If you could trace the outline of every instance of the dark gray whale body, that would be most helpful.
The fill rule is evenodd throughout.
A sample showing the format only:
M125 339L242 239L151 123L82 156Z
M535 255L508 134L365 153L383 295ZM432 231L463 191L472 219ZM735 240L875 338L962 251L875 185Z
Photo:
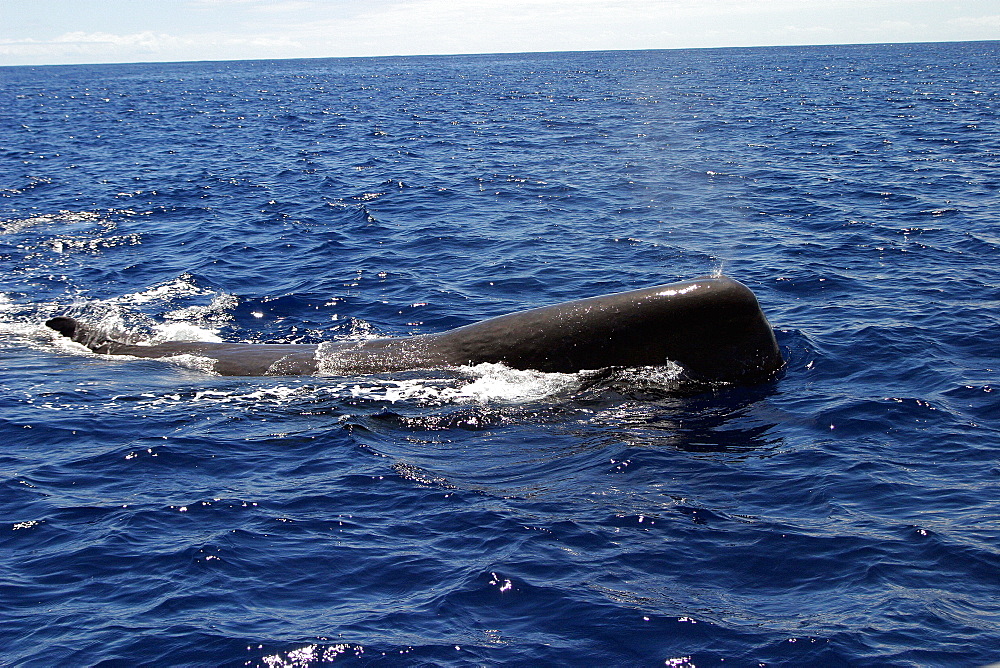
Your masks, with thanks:
M745 285L725 277L710 277L579 300L501 316L437 334L314 345L169 342L152 345L135 345L109 340L74 319L63 316L48 320L46 325L99 353L149 358L194 355L214 360L214 372L224 375L300 375L320 372L341 375L364 374L487 363L502 363L513 368L559 373L618 366L631 367L663 365L669 360L682 366L688 379L709 382L754 383L771 379L784 364L773 333L753 293Z

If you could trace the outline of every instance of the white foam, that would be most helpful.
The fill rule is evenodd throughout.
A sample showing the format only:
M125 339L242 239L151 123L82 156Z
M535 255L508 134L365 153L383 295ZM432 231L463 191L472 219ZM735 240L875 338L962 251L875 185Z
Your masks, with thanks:
M163 323L155 326L155 334L150 343L152 344L173 341L223 342L217 330L209 329L186 322Z
M206 373L214 373L216 360L192 354L183 354L162 358L163 360L177 365L186 368L192 369Z
M196 286L193 282L193 278L189 274L184 274L175 279L143 290L107 300L109 303L133 305L140 305L158 301L166 301L183 297L214 295L213 291Z
M231 318L229 311L237 305L238 301L234 295L223 293L214 295L211 302L207 305L188 306L164 313L163 318L171 320L181 320L185 321L198 320L227 321ZM213 293L207 292L200 293L207 295Z
M0 292L0 312L5 312L10 310L16 307L16 303L14 299L7 293Z
M401 379L368 377L349 379L311 379L320 382L296 383L228 390L200 390L190 394L144 394L136 406L160 406L180 403L226 405L284 405L298 401L333 400L350 399L375 402L408 403L425 406L480 403L522 404L540 400L577 388L580 381L579 375L514 370L499 364L482 364L452 370L449 374ZM193 355L180 355L162 359L188 368L211 372L212 360ZM125 397L114 397L114 402ZM117 355L115 359L127 359Z
M232 318L231 311L237 302L236 296L198 287L190 275L184 274L175 279L136 292L101 300L92 300L77 296L69 306L50 303L35 306L33 323L55 315L69 313L77 316L92 329L102 332L109 338L139 345L150 345L171 341L189 341L222 342L218 329ZM144 314L139 309L148 311L160 304L164 307L174 305L177 300L188 300L193 298L202 301L210 297L209 303L184 306L167 311L155 318ZM0 314L17 308L17 304L6 295L0 298ZM55 335L57 341L63 338L36 324L35 336L40 331Z
M624 368L617 370L615 374L616 379L620 382L637 387L670 388L675 388L683 375L684 367L667 359L662 365Z
M539 400L579 386L579 376L575 374L547 373L512 369L501 364L486 363L473 366L463 366L452 371L459 375L446 378L415 378L400 380L386 379L373 382L357 382L343 387L351 397L377 401L406 402L434 405L453 403L526 403Z
M579 374L553 373L546 373L538 371L513 369L501 364L484 363L471 367L461 367L462 372L477 378L462 387L458 396L470 400L482 402L500 400L505 402L524 403L539 400L575 387L579 384Z
M40 226L57 225L67 225L79 223L93 223L101 221L101 214L97 212L91 212L85 211L75 212L63 210L55 214L44 214L21 219L9 219L0 221L0 233L9 234L18 233L28 228ZM119 212L131 214L131 211L122 210Z

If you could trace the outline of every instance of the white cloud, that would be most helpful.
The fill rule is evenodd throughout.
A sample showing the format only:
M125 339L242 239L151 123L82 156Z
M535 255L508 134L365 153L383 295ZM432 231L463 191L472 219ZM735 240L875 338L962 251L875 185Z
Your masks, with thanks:
M949 24L960 28L979 29L992 30L993 39L1000 37L1000 15L989 15L991 16L967 17L958 17L948 20Z
M307 11L314 12L321 12L328 7L321 2L313 0L280 0L276 1L262 0L188 0L187 7L196 10L216 9L248 11L266 13L287 13Z
M80 31L75 31L58 36L52 40L51 44L72 46L82 48L93 46L100 48L115 47L137 48L151 51L160 50L167 44L174 44L184 40L170 35L158 34L148 31L127 35L120 35L109 33L87 33Z
M188 35L183 36L149 31L127 34L73 31L59 35L49 40L23 39L0 42L0 55L11 61L21 61L43 55L48 62L114 62L142 60L172 60L213 58L225 58L225 53L244 50L280 51L301 48L301 44L286 37L261 35L236 35L223 33Z
M271 14L290 13L308 11L321 11L321 7L314 2L289 0L284 2L262 4L255 7L255 11L263 13Z
M234 6L251 6L267 4L266 0L188 0L187 5L194 8L205 7L213 8L217 7Z
M866 32L887 35L925 30L926 26L903 20L885 20L866 28Z

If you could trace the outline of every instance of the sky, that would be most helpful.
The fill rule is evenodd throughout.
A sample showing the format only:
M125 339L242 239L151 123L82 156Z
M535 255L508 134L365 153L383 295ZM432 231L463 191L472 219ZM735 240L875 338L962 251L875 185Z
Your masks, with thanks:
M293 58L628 49L650 49L821 44L987 40L1000 39L1000 0L370 0L0 0L0 65L14 65Z

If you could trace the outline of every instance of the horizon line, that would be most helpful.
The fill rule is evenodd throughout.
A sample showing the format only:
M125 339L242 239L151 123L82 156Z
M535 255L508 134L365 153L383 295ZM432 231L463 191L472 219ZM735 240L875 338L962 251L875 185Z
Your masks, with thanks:
M261 58L234 58L183 60L151 60L72 63L0 64L0 68L71 67L89 67L111 65L199 64L212 63L261 62L275 62L313 60L349 60L372 59L489 56L551 54L561 54L664 51L702 51L721 50L832 47L913 45L924 44L967 44L1000 42L998 39L971 39L969 40L924 40L889 42L845 42L786 44L767 44L748 46L733 45L723 46L671 47L626 49L622 48L537 51L515 51L440 53L393 54L342 56L304 56Z

